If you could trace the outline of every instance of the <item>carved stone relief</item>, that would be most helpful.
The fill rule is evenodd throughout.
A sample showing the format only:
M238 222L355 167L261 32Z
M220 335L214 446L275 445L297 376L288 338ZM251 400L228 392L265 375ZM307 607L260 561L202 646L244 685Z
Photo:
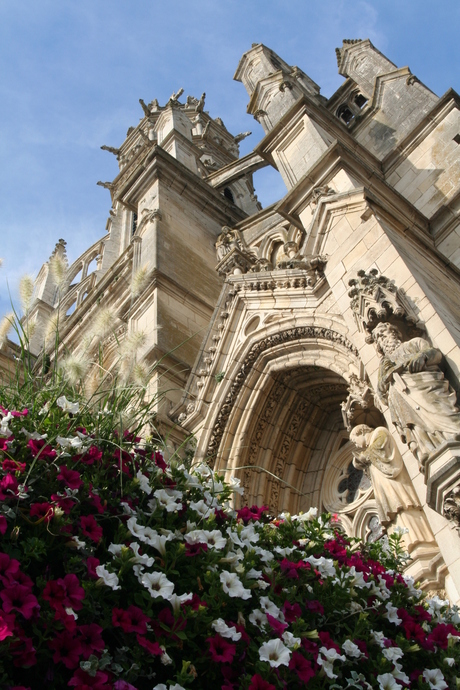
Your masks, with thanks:
M460 439L460 411L456 405L456 394L445 378L441 368L443 356L440 350L431 346L429 342L422 338L413 338L403 343L400 331L393 324L381 323L372 330L372 338L382 356L379 372L378 395L383 402L388 405L392 419L402 439L409 447L422 468L430 454L450 439Z
M351 431L350 439L358 451L354 458L353 463L357 468L368 472L371 479L382 525L394 524L410 531L409 546L418 543L430 543L435 540L416 494L400 453L390 432L386 427L380 427L373 429L366 425L359 425Z

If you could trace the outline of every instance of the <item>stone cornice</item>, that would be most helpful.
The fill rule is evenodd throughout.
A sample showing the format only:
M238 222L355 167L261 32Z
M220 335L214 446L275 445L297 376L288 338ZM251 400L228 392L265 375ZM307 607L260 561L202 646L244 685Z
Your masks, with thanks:
M215 172L209 175L206 180L212 187L216 188L237 180L260 169L269 165L269 162L263 158L258 153L252 152L251 153L227 165Z

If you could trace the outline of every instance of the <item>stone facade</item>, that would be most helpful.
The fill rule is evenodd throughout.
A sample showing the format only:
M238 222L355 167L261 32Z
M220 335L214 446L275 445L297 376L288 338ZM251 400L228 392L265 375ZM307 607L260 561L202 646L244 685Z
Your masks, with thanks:
M141 101L144 116L119 148L103 147L118 158L120 173L107 187L113 199L106 234L67 269L66 285L58 287L47 262L37 277L36 299L29 318L36 323L32 346L35 355L42 349L47 320L60 310L62 347L92 355L94 320L102 306L113 308L118 342L141 330L146 336L136 357L148 364L158 363L149 391L167 390L160 412L173 444L194 433L197 457L239 477L246 490L245 501L267 503L272 511L306 511L312 506L338 513L345 532L372 541L397 525L408 526L407 545L413 559L407 570L429 590L442 590L454 601L460 601L460 416L456 401L460 372L460 98L452 89L439 99L406 68L397 68L367 40L347 40L336 53L343 84L329 100L301 69L290 66L265 45L255 44L242 58L234 76L249 92L248 112L263 125L265 136L250 155L238 158L238 143L247 133L233 136L204 110L205 100L173 94L165 106ZM252 174L265 165L276 167L288 187L286 197L262 210L253 191ZM384 329L399 333L399 350L381 343ZM146 277L138 292L131 287L140 271ZM366 428L366 443L356 444L358 428ZM61 240L54 251L65 260L65 243ZM107 347L107 369L113 364Z

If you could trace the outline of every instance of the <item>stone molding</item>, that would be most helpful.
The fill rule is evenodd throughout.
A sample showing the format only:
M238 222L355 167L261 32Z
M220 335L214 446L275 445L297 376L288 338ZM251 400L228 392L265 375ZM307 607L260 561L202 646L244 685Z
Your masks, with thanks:
M312 326L305 326L301 327L295 327L266 337L255 343L250 349L244 360L218 413L216 418L206 452L206 456L213 462L218 451L225 427L240 391L257 358L265 351L280 345L305 338L313 338L326 340L339 345L347 349L357 357L359 356L357 348L343 335L329 328Z

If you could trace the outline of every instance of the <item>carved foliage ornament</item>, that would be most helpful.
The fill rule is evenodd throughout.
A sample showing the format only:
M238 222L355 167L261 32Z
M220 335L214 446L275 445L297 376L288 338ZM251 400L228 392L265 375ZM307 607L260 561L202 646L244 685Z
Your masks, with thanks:
M379 322L388 321L393 317L404 320L411 326L419 326L419 321L403 292L397 288L393 282L383 275L376 269L372 269L367 272L363 270L358 271L357 277L348 281L351 288L348 293L351 300L351 306L360 330L366 334L366 343L373 343L371 332Z

